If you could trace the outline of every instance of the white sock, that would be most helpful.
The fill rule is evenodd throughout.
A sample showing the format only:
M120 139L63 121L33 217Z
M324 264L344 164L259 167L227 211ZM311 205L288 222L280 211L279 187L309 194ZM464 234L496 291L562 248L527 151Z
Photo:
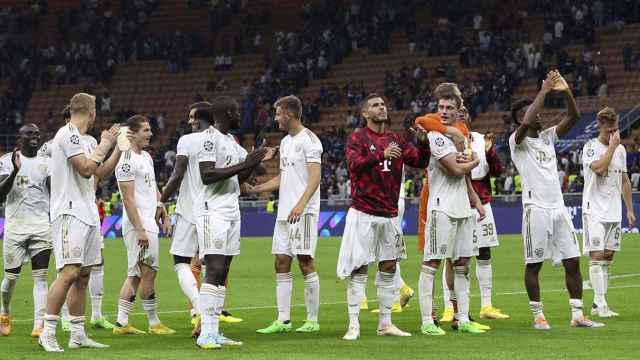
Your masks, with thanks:
M60 319L60 316L56 315L46 314L44 316L44 330L43 332L55 337L56 332L57 324Z
M101 265L92 267L90 275L89 284L89 291L91 299L91 303L92 313L91 319L95 320L99 319L103 317L102 310L102 302L104 287L104 267Z
M128 321L129 313L133 310L134 304L135 303L124 299L119 299L118 307L117 320L117 324L122 327L126 327L128 325Z
M437 272L437 268L429 267L431 266L422 265L421 271L419 277L419 300L422 319L422 325L434 324L432 315L433 309L433 295L435 276Z
M85 331L85 316L73 316L73 314L70 318L71 326L71 339L77 342L79 342L83 340L87 337Z
M181 289L183 293L188 299L192 306L192 316L200 313L200 306L198 298L199 296L199 290L197 285L197 281L191 270L190 264L183 263L179 263L174 265L174 269L177 275L179 284Z
M0 314L10 314L10 304L11 300L15 287L17 281L20 276L20 274L5 272L4 277L0 286L0 295L1 299L0 304Z
M460 323L469 322L469 293L470 283L468 273L468 268L465 266L454 266L454 292L455 292L458 305L458 309L457 318Z
M399 261L396 265L396 272L394 278L394 285L396 288L398 290L404 287L406 284L401 275L400 264Z
M488 307L492 306L492 300L491 302L492 292L492 269L491 260L482 260L476 259L476 274L479 286L480 293L481 299L481 307Z
M160 322L157 312L156 298L151 298L153 299L143 299L141 300L143 307L148 319L149 325L151 327L158 325Z
M291 307L291 300L293 283L292 272L286 273L276 273L276 292L277 302L278 316L278 320L282 322L290 321L291 319L290 313Z
M376 284L379 307L379 318L378 329L382 329L391 324L391 312L393 303L397 296L397 290L394 285L394 281L395 273L393 273L378 271L376 274Z
M66 299L61 309L61 319L64 321L69 321L71 317Z
M608 288L609 276L609 272L612 261L606 260L602 260L601 263L602 270L603 276L603 285L604 283L603 292L605 296L606 296Z
M219 334L219 317L223 309L226 290L225 286L216 286L205 282L201 287L199 296L201 313L201 330L203 335L210 335L215 336Z
M43 327L44 317L46 309L47 296L48 288L47 280L48 274L48 269L41 269L37 270L32 270L33 283L34 315L34 329L38 329Z
M570 299L569 301L571 309L572 320L579 320L583 318L584 317L583 312L583 303L582 299Z
M534 320L538 320L540 318L544 318L543 309L543 302L529 301L529 305L530 309L532 312Z
M318 317L320 298L320 290L319 277L317 272L313 272L304 276L305 289L304 293L305 303L307 311L307 320L318 321Z
M446 275L448 271L445 261L443 268L442 275L443 298L444 309L453 309L453 305L451 301L451 293L448 287L448 285L446 279Z
M359 320L360 306L365 296L365 291L368 278L368 274L353 274L348 282L347 291L348 312L350 325L349 326L359 327Z
M604 288L604 278L603 269L600 261L596 261L592 260L589 267L589 274L591 283L594 293L594 303L599 307L606 307L607 305Z

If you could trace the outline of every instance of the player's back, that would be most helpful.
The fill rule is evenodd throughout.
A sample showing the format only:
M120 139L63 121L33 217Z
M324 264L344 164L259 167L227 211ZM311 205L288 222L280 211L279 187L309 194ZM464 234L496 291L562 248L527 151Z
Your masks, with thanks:
M562 195L557 168L557 159L554 145L558 138L554 127L553 127L540 132L537 138L525 136L519 145L515 143L515 131L510 137L509 142L512 159L521 176L522 184L522 197L523 205L531 204L544 208L558 208L564 206L564 201Z
M36 156L32 158L19 154L21 163L13 185L7 196L5 211L5 216L8 224L14 225L14 232L27 231L33 230L31 226L49 226L49 209L50 205L49 196L49 190L47 186L47 179L49 176L49 170L46 159L40 156ZM4 175L8 176L13 172L12 153L4 154L0 159L0 176Z
M67 124L58 130L52 143L51 174L51 221L64 214L73 216L90 225L98 225L99 214L95 202L95 194L93 177L87 178L82 177L73 167L71 157L82 155L88 156L85 147L84 140L76 127L71 124Z
M440 160L445 157L457 154L456 148L453 142L445 136L438 132L429 132L428 136L431 150L431 157L429 162L428 171L429 196L428 203L428 211L437 210L445 213L449 216L455 218L465 218L473 215L470 205L465 175L458 176L449 173Z
M204 185L201 178L198 157L198 153L202 151L206 134L212 130L208 129L201 132L190 133L181 137L178 142L176 156L185 156L188 160L187 168L179 190L179 194L176 207L176 212L190 222L195 224L196 218L194 205L201 196Z
M208 185L204 185L202 195L196 199L199 209L199 213L211 213L215 214L223 219L231 221L239 219L240 213L238 200L240 195L240 188L237 174L231 177ZM231 134L224 134L214 128L205 131L203 136L202 149L198 154L198 162L215 162L215 168L225 168L233 166L245 160L247 154L246 150L239 145Z

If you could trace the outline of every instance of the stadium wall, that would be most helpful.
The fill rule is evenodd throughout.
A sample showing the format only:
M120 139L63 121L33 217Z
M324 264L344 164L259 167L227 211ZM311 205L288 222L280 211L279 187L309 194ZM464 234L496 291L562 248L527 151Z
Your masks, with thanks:
M509 196L494 199L492 206L498 234L521 234L522 207L519 196ZM276 216L272 213L267 213L265 209L260 207L242 208L242 221L241 236L249 236L272 237ZM318 230L321 237L341 236L344 230L346 214L348 209L347 205L333 206L322 206L318 224ZM403 220L403 230L406 235L417 235L418 204L413 201L408 200ZM581 232L582 226L582 220L581 195L565 195L565 202L576 229ZM122 237L120 215L113 215L105 218L102 225L102 233L108 238ZM635 214L640 214L640 194L636 193L634 197ZM4 219L0 217L0 237L4 232ZM626 213L623 205L623 225L626 225Z

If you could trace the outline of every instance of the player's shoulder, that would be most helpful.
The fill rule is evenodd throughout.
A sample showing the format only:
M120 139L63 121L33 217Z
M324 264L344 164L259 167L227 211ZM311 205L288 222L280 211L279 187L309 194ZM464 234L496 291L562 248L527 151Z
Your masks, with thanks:
M485 135L478 132L473 131L470 133L473 139L473 140L477 141L480 140L484 140Z
M84 141L88 144L92 145L93 146L97 146L98 142L97 141L92 135L86 134L82 136L83 141Z
M312 143L316 144L314 143L320 144L320 141L316 134L311 130L307 128L304 128L303 133L304 131L305 137L306 139Z
M626 155L626 149L624 145L623 144L619 144L616 149L616 152L625 153Z
M11 162L12 152L7 152L9 153L4 154L1 156L0 157L0 163L5 164L8 162Z

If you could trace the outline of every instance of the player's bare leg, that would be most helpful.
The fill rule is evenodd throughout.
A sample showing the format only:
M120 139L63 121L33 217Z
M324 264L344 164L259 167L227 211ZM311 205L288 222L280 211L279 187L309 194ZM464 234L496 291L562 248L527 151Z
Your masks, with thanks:
M543 263L536 263L526 264L524 277L525 285L529 300L529 306L533 314L534 322L534 328L540 330L549 330L550 327L543 313L543 304L540 298L539 273L542 267Z
M87 286L88 286L91 267L82 267L79 272L78 276L69 289L67 298L70 314L71 330L71 334L69 342L69 347L73 349L78 348L106 348L110 346L98 343L87 337L85 330L85 310Z
M365 296L365 291L368 278L368 266L366 265L353 271L348 282L347 289L347 299L349 322L347 333L343 337L344 340L357 340L360 335L360 329L359 316L361 308L361 304Z
M426 335L439 336L444 335L445 331L440 328L434 321L432 314L434 309L433 302L435 277L440 266L441 261L436 259L425 261L423 261L419 279L419 301L422 321L421 328L421 332Z
M619 316L619 314L613 311L611 311L606 300L606 295L608 284L609 269L616 251L608 250L602 251L594 251L590 252L590 264L589 271L591 284L594 292L594 299L591 311L591 314L604 318Z
M495 308L492 303L492 292L493 276L491 260L491 247L481 247L479 250L479 254L476 258L476 275L478 282L481 298L481 303L480 318L499 319L510 319L509 315L505 314L499 309Z
M400 336L402 337L411 336L411 334L401 330L394 325L391 320L391 312L393 304L397 297L397 290L394 278L395 278L396 266L397 260L389 260L387 261L381 261L378 265L378 271L376 275L376 283L379 311L380 309L377 335L382 336Z

